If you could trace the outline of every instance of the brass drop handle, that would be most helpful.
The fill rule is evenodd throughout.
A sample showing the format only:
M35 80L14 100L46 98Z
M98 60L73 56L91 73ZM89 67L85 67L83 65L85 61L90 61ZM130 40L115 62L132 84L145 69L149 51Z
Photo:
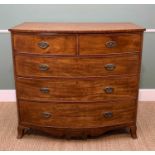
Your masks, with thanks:
M41 49L45 49L49 46L48 42L42 41L38 43L38 45Z
M46 64L40 64L39 67L40 71L47 71L49 68L50 67Z
M103 116L106 118L112 118L113 117L113 113L111 112L106 112L102 114L104 115Z
M44 118L49 118L53 115L49 112L43 112L42 115Z
M113 48L117 46L117 42L115 41L107 41L109 42L105 42L107 43L105 44L107 48Z
M49 88L40 88L40 91L43 93L49 93Z
M110 87L105 87L107 88L104 88L105 93L110 94L112 94L114 92L114 88Z
M116 65L114 64L107 64L103 67L108 71L113 71L116 67Z

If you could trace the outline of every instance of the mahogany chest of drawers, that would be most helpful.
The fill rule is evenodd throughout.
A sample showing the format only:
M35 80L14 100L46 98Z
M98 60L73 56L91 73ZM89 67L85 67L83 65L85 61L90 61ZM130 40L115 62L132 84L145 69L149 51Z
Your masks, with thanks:
M136 120L138 95L140 72L142 49L143 36L144 28L130 23L24 23L11 29L13 55L14 63L14 70L16 87L18 116L18 138L21 138L28 129L35 129L49 133L54 136L63 137L79 137L98 136L107 131L119 128L128 128L132 137L136 139Z

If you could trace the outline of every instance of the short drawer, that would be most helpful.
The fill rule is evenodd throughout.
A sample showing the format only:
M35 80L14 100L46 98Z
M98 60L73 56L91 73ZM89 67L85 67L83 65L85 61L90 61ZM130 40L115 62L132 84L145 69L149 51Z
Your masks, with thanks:
M128 78L93 78L77 79L53 78L49 79L43 78L45 79L37 79L21 78L17 78L16 83L17 81L17 89L18 97L21 99L31 100L44 101L97 101L101 101L107 99L136 98L137 94L137 78L138 77L135 76Z
M20 118L22 123L29 123L35 125L44 126L44 127L48 126L61 127L69 127L73 128L88 127L86 128L93 127L98 127L115 125L129 123L134 121L136 110L135 112L136 107L136 103L135 100L127 100L114 102L114 101L105 102L87 103L82 103L82 102L77 104L73 103L65 103L43 102L36 102L24 101L20 100L19 102Z
M24 53L37 54L41 54L52 55L50 54L57 55L75 55L77 49L76 44L76 36L74 35L62 35L48 34L44 35L30 34L22 34L18 33L13 35L13 39L14 49L16 53Z
M18 55L15 57L16 65L16 71L18 76L29 77L95 77L113 75L118 75L129 74L127 75L137 74L139 70L139 55L129 55L113 57L108 57L100 58L102 57L94 58L62 58L42 57L35 57L24 55Z
M133 52L140 52L141 48L141 34L139 33L124 33L116 34L118 33L114 33L110 34L90 34L86 35L82 34L79 36L79 50L81 55L85 55L106 54L116 53Z

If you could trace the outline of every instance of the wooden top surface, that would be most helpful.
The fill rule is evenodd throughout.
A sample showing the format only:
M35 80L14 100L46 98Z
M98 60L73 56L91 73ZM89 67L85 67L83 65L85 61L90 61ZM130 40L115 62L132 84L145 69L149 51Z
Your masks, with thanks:
M13 32L15 31L18 32L57 32L80 33L87 33L92 32L96 33L105 32L125 32L138 31L142 31L146 30L144 28L134 24L130 23L53 23L35 22L26 22L9 29L9 30Z

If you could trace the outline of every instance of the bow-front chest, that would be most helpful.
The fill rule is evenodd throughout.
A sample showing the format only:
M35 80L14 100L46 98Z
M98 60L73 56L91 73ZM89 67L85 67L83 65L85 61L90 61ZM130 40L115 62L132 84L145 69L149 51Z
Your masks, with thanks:
M16 85L18 116L18 138L21 138L28 129L37 129L55 136L62 137L79 137L98 136L107 131L120 128L129 128L132 138L136 138L136 122L138 95L140 72L142 49L143 36L144 28L130 23L24 23L11 29L14 66L14 70Z

